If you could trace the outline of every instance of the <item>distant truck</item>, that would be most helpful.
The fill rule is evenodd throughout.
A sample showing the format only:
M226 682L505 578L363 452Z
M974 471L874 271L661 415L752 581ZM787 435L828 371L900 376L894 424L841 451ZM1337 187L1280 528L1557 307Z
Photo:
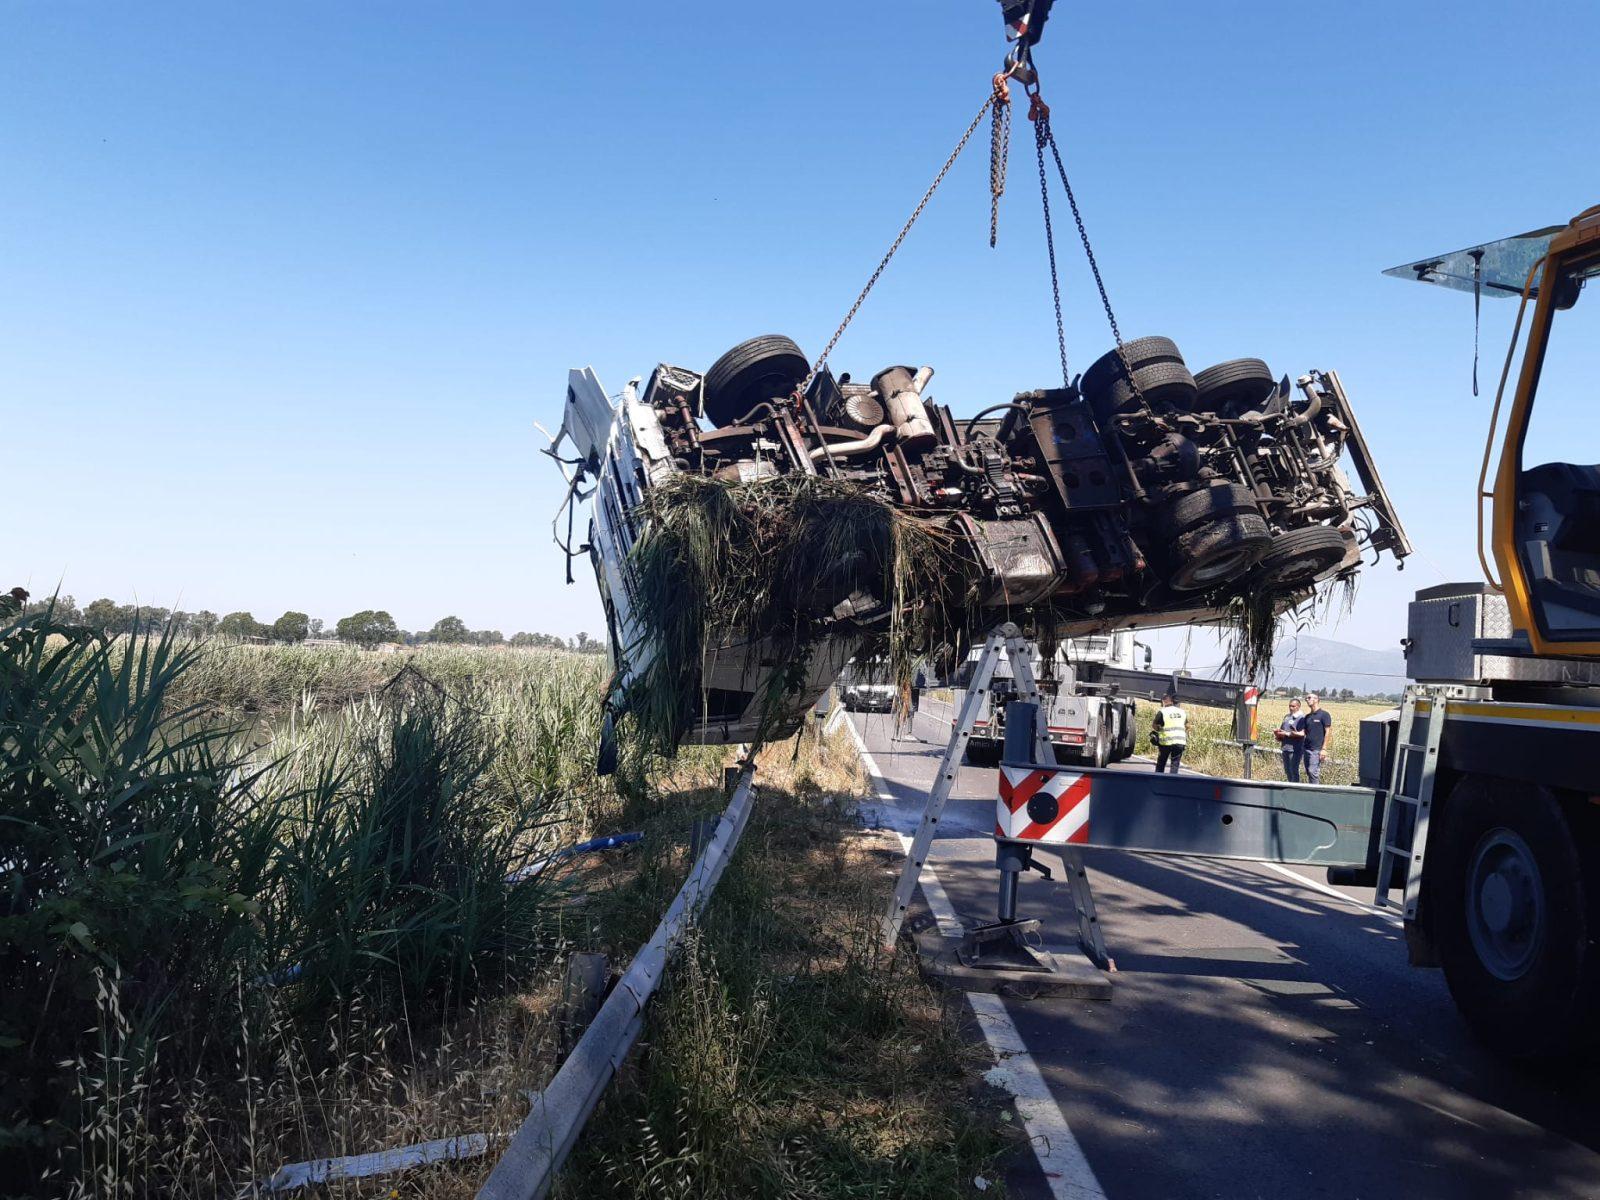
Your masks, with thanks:
M1100 768L1130 757L1136 749L1136 702L1106 679L1107 670L1135 671L1135 653L1142 646L1129 631L1065 639L1047 663L1035 645L1033 667L1047 710L1049 736L1059 762L1075 762ZM1004 658L996 667L989 694L983 701L967 749L968 763L991 766L1000 761L1004 740L1004 705L1016 696L1010 662ZM953 680L956 690L952 717L959 712L982 650L973 649Z

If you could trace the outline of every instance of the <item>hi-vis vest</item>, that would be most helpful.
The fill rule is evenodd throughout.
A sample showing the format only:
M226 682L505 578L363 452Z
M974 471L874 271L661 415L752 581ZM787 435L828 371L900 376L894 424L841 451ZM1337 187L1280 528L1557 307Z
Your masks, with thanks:
M1161 746L1175 746L1186 745L1186 714L1182 708L1174 706L1163 706L1159 711L1162 723L1159 733Z

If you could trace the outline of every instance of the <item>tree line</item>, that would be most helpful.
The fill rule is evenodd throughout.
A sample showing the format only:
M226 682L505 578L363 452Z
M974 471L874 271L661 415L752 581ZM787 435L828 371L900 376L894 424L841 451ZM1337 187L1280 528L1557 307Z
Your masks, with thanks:
M458 616L445 616L424 632L402 630L386 610L364 610L336 620L331 631L323 620L298 611L287 611L270 623L259 621L248 610L219 615L209 610L187 611L149 605L119 604L104 596L80 608L70 594L26 603L25 610L29 615L53 605L56 618L64 623L80 624L110 636L170 627L181 636L208 637L215 636L293 644L331 635L342 641L369 648L382 644L503 645L568 650L584 653L604 653L604 644L581 631L572 639L536 632L517 632L508 639L498 630L471 630Z

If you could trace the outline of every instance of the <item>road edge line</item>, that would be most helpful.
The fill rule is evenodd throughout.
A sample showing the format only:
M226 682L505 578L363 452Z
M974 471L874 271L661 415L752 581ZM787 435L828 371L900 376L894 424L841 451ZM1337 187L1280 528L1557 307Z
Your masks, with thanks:
M985 1072L986 1081L1010 1094L1027 1134L1054 1200L1105 1200L1106 1194L1005 1006L1000 996L989 993L969 992L965 994L998 1065Z
M1030 1143L1053 1200L1107 1200L1105 1192L1001 998L996 994L965 991L964 995L997 1064L984 1074L987 1082L1009 1094ZM943 937L960 937L964 930L931 864L925 862L919 874L919 884ZM845 720L875 790L884 780L853 720ZM903 847L909 851L912 839L903 833L897 835ZM892 800L885 790L874 791L878 799Z

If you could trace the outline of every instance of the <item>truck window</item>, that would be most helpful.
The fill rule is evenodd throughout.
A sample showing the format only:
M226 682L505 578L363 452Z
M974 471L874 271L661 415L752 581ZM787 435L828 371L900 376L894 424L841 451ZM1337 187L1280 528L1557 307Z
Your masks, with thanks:
M1593 296L1600 271L1599 252L1542 284L1555 289L1556 308L1544 352L1543 362L1519 451L1515 519L1516 552L1526 573L1543 635L1552 640L1590 641L1600 635L1600 425L1593 418L1600 388L1600 303Z

